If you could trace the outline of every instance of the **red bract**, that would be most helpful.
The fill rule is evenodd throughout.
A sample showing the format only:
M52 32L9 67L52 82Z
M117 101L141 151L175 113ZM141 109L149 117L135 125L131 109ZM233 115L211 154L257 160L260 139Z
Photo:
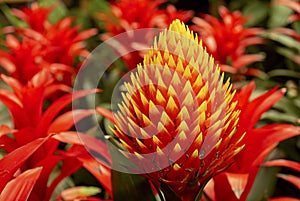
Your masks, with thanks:
M25 8L21 10L14 9L13 13L28 24L29 28L12 28L16 32L7 34L4 44L9 51L0 50L1 59L0 64L6 71L8 75L0 75L1 79L9 86L11 90L0 88L0 101L6 105L11 115L14 128L11 129L3 124L0 128L0 140L1 148L8 154L0 162L0 171L2 178L0 184L1 199L42 200L49 200L57 185L66 177L72 174L82 167L91 171L112 197L110 181L110 170L96 161L92 160L81 141L69 140L78 137L76 132L70 131L75 124L82 119L94 113L94 110L83 110L79 109L71 111L69 105L72 101L92 93L98 92L99 90L78 91L71 93L71 79L76 70L72 67L77 65L75 61L78 57L86 57L89 53L84 47L83 41L96 33L94 29L79 32L79 27L72 26L74 19L69 17L52 24L47 21L48 16L53 8L43 8L34 3L31 8ZM89 149L93 149L105 158L110 165L110 158L108 153L98 149L94 144L102 144L95 139L90 139ZM59 161L63 161L60 174L49 184L49 176ZM71 144L70 150L59 150L58 146L62 138L56 136L62 133L70 138L62 142ZM106 170L102 172L97 172L93 168ZM14 191L11 191L12 185L16 185ZM26 188L20 189L25 184ZM59 97L55 101L53 97ZM33 178L28 179L29 175Z
M32 77L43 69L48 69L50 74L51 73L58 75L58 71L59 72L71 73L72 71L71 67L65 65L59 64L55 64L47 62L43 56L43 52L45 47L39 40L34 40L25 38L21 41L17 39L18 38L10 34L6 36L5 46L10 50L6 51L0 50L0 56L2 57L0 61L0 65L6 70L9 75L17 79L21 83L26 85L28 81L32 79Z
M161 4L165 3L165 0L139 0L135 1L127 0L123 0L111 4L111 11L108 13L99 13L98 17L105 22L104 27L108 31L101 36L103 40L104 40L124 32L129 31L145 28L167 28L168 26L173 20L178 19L185 22L189 20L192 17L193 13L192 11L177 11L173 5L169 5L164 9L160 9ZM148 43L152 38L152 33L146 34L142 38L139 36L134 36L134 32L130 35L127 39L123 41L119 41L119 45L116 49L118 52L121 48L120 46L128 50L129 48L131 53L127 55L122 57L123 60L127 66L128 69L134 69L138 63L141 63L143 54L144 53L138 52L138 48L134 47L134 44L140 44L144 45L148 48Z
M0 89L0 99L8 108L12 117L15 129L10 129L6 126L2 126L0 140L3 149L8 153L7 160L1 159L0 163L5 163L0 166L4 169L0 172L8 172L9 177L1 180L0 191L5 186L7 181L11 179L16 170L20 168L21 172L27 169L38 167L43 168L38 179L36 181L36 187L33 188L30 199L37 200L48 200L51 196L53 191L59 182L65 177L75 172L88 161L83 158L82 160L78 159L79 155L66 155L63 150L58 154L54 154L57 150L59 142L56 138L48 138L54 133L58 134L63 132L67 133L70 132L70 136L75 135L78 133L69 131L75 123L88 116L95 113L94 111L84 110L75 110L71 111L65 110L67 105L71 103L71 101L95 92L98 90L80 91L72 93L68 93L55 101L44 111L43 109L48 97L59 91L67 91L71 88L61 84L55 84L54 80L48 70L43 70L39 73L35 74L31 80L26 85L22 85L17 79L3 75L0 77L11 87L12 91L4 89ZM49 176L53 169L59 161L63 161L61 174L52 182L50 186L47 186ZM82 144L80 144L83 150L79 153L86 158L88 154ZM35 150L32 144L37 141L40 142ZM14 138L11 138L6 134L13 133ZM4 161L18 161L18 163L9 163ZM109 156L107 153L105 156L109 162ZM31 147L26 150L27 145ZM105 154L104 151L98 154Z
M17 17L21 19L29 25L30 28L34 30L41 33L45 31L45 27L49 26L49 24L48 19L49 15L54 8L54 7L45 8L47 7L41 7L36 3L32 3L30 8L28 7L23 7L21 10L17 9L13 9L11 10L13 14Z
M211 200L219 201L218 200L242 201L246 199L254 183L256 176L266 157L275 147L279 142L289 138L300 134L300 128L291 125L281 124L272 124L258 128L254 128L255 124L260 118L262 114L266 111L282 97L284 93L284 90L278 90L274 89L258 97L251 101L249 99L255 87L253 82L243 88L237 95L239 105L238 106L241 110L240 119L241 129L236 132L242 132L247 131L247 134L243 140L245 144L245 148L235 157L235 161L229 169L224 173L213 178L213 179L208 185L206 189L207 193ZM223 196L226 191L227 197ZM280 164L279 162L274 165Z
M195 31L199 33L199 37L203 40L204 45L207 47L207 51L212 54L218 63L219 63L222 70L228 72L245 74L258 75L259 71L252 69L247 69L246 66L251 63L262 60L262 56L258 54L246 54L246 47L252 45L261 44L263 43L262 39L256 36L263 30L259 28L245 28L244 24L247 22L247 17L242 16L242 14L238 11L231 12L225 7L221 6L219 9L219 13L222 20L219 20L216 18L207 14L203 14L202 18L196 17L193 18L193 22L195 23L195 26L192 26Z
M86 58L89 52L85 49L84 40L96 34L96 30L92 29L80 32L78 26L71 26L75 18L68 17L58 21L54 24L50 24L47 20L48 16L53 8L49 8L39 7L37 3L33 3L31 8L25 8L21 10L14 9L13 12L16 16L28 23L29 28L22 28L14 27L14 36L10 34L6 37L4 44L8 49L8 52L1 50L0 54L3 58L0 63L12 76L16 78L24 84L31 79L34 74L45 68L51 69L51 73L54 73L56 81L62 81L71 86L72 78L76 71L72 66L81 65L75 62L77 58Z
M36 167L38 168L28 170L19 175L14 179L9 182L8 183L5 187L0 195L0 200L27 200L33 188L33 187L37 180L40 175L42 168L40 167Z

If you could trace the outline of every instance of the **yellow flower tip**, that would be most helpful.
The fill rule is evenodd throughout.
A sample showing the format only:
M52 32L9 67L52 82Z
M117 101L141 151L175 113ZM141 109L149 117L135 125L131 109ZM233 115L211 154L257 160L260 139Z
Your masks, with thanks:
M173 168L176 172L177 171L181 169L180 164L179 166L176 162L173 166Z
M197 148L196 150L193 151L195 152L193 152L191 157L193 158L197 158L199 156L199 152Z
M157 146L156 149L156 153L160 156L164 155L163 151Z
M144 157L140 154L136 152L133 153L140 159L144 159Z
M236 155L237 154L244 149L245 145L244 143L243 145L234 150L233 155Z
M177 153L181 151L182 150L180 145L177 143L176 144L173 150L173 151Z

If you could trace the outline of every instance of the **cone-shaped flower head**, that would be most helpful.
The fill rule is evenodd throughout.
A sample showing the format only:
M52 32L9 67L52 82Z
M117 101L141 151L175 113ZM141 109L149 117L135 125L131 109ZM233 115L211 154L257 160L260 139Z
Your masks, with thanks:
M139 64L135 72L131 73L129 81L124 84L127 91L122 94L122 101L115 114L116 126L115 133L129 153L125 154L139 169L138 173L143 173L155 182L163 182L171 188L184 200L194 199L195 196L210 178L223 170L231 164L231 159L245 146L240 142L245 134L239 135L236 132L238 125L240 111L236 109L237 102L232 100L235 94L229 80L224 84L224 75L220 73L220 69L202 46L202 42L179 20L174 20L168 30L163 31L154 41L154 45L144 57L143 65Z

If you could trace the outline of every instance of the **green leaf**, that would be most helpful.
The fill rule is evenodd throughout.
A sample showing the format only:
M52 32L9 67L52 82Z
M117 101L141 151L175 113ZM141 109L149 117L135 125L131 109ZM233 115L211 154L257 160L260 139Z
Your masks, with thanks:
M180 201L181 201L181 200L171 188L165 184L163 183L161 183L161 189L164 195L165 199L165 200Z
M100 12L109 11L110 9L110 5L107 1L101 0L91 0L89 5L89 9L91 13Z
M83 195L88 196L92 196L97 194L101 192L101 189L97 187L89 186L83 186L81 187L80 188L80 193Z
M296 21L292 23L292 27L296 32L300 33L300 21Z
M276 181L276 174L279 172L280 168L276 167L262 167L256 177L255 181L249 194L246 200L248 201L267 200L271 195L275 187Z
M268 4L266 2L258 1L248 1L251 3L248 3L245 7L242 12L244 16L249 16L249 20L247 21L246 26L250 27L254 26L258 24L267 18L268 12L267 12L269 8Z
M282 112L278 112L273 110L271 110L269 111L264 114L263 113L262 119L269 119L273 121L273 122L277 122L284 123L282 122L291 123L295 123L298 119L298 118L289 114L283 114Z
M273 77L283 77L281 76L285 77L296 78L296 79L300 77L300 73L296 72L292 70L284 69L276 69L274 70L273 70L269 72L268 73L268 74L270 78Z
M27 27L27 24L23 21L13 15L10 9L6 4L1 4L0 2L0 9L4 14L5 16L13 26L20 27Z
M260 34L264 37L269 39L280 43L290 48L294 48L296 50L300 51L300 42L295 39L294 39L291 37L283 34L271 32L264 32L266 33Z
M112 171L112 182L114 198L115 201L123 201L124 199L132 201L141 201L139 200L148 201L155 201L156 199L149 183L146 179L139 175L133 174L124 173L113 170Z
M267 25L269 28L282 27L283 27L288 24L288 17L292 14L293 10L285 6L279 5L272 5L270 9L270 15L269 20Z
M54 23L66 16L68 11L67 7L60 1L56 0L40 0L39 3L39 5L45 7L49 7L55 5L55 9L51 12L48 18L48 19L50 23Z
M0 103L0 125L4 125L3 124L8 126L10 127L14 126L13 125L9 111L5 105L1 102Z
M300 54L298 53L294 53L296 52L289 48L276 48L276 51L280 54L284 56L295 63L295 65L289 64L291 65L287 65L287 68L294 69L296 69L297 72L297 68L299 72L300 68L299 64L298 66L300 59L299 61ZM299 73L298 72L298 77L297 78L299 77ZM296 75L292 76L293 77Z

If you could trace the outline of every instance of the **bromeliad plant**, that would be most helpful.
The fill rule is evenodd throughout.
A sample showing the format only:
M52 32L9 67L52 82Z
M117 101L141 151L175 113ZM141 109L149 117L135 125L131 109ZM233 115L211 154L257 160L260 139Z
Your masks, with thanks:
M132 33L139 28L167 28L154 38L154 45L146 52L134 52L127 57L122 58L129 69L133 71L120 89L125 89L115 114L99 106L96 110L78 109L71 110L70 105L72 101L101 91L96 89L71 92L73 80L83 60L89 53L84 41L97 33L94 28L82 32L79 26L74 26L75 18L66 17L50 23L49 18L56 7L42 7L37 3L21 9L12 9L12 14L26 26L8 26L1 29L0 63L1 69L0 100L10 112L10 124L0 123L0 200L132 200L199 200L203 201L294 200L298 198L282 197L270 198L266 189L258 187L261 170L267 167L282 166L300 172L299 162L273 157L272 152L278 143L300 134L300 128L289 124L271 124L267 121L259 121L264 113L281 100L287 90L276 87L258 96L253 80L240 88L240 83L234 83L239 76L257 75L261 72L246 65L263 59L259 54L248 54L247 47L264 42L258 35L264 29L245 27L247 19L238 11L232 12L221 6L219 11L222 21L208 14L193 19L194 25L189 28L184 23L193 17L192 11L178 11L170 2L157 0L137 1L120 0L111 4L111 12L101 13L96 16L103 20L105 29L100 37L105 40L125 31ZM122 156L109 149L103 141L86 134L93 132L93 128L85 133L76 131L74 125L83 119L97 113L108 118L113 124L101 121L101 126L107 129L104 137L117 145ZM299 36L295 31L277 28L263 34L265 38L275 40L278 33L290 35L298 40ZM134 35L128 34L130 40L122 42L133 50L147 40L153 40L152 35L148 35L140 41L134 41ZM280 173L278 177L287 180L299 189L300 180L297 176ZM289 6L298 12L299 4L294 1L279 1L275 3ZM126 173L117 171L112 168L119 164L128 169ZM297 21L297 16L291 15L290 19ZM298 57L286 57L297 62ZM79 175L83 178L85 182L77 181ZM279 114L285 107L277 107ZM96 179L96 183L88 179L92 176ZM285 45L286 40L277 40ZM227 78L232 75L233 81ZM60 186L69 183L67 187Z
M262 38L258 37L258 34L264 30L261 28L249 28L245 27L248 17L243 16L241 12L239 11L230 12L226 7L220 6L218 11L220 16L222 19L220 20L208 14L204 14L200 17L194 17L192 21L196 24L193 27L194 30L199 33L199 37L203 40L204 45L207 47L207 51L214 56L215 60L220 64L222 71L229 72L235 74L244 74L248 75L257 76L261 73L256 69L246 68L246 66L254 62L260 61L264 58L259 54L247 54L246 49L248 46L253 45L262 44L263 42Z
M122 95L123 99L115 116L115 133L123 145L130 154L125 154L140 170L144 171L144 175L160 188L160 184L166 185L172 189L181 200L199 200L204 187L210 179L214 178L216 189L224 184L218 183L226 180L224 175L239 174L243 183L247 184L246 189L240 189L236 195L233 188L228 186L227 190L233 192L227 200L245 200L252 186L256 175L265 157L279 141L299 134L299 129L289 125L269 125L265 127L256 129L254 127L261 115L283 96L285 90L278 90L274 89L249 103L248 100L255 86L252 82L240 92L236 94L231 85L229 80L223 85L223 74L202 46L202 42L180 21L176 20L170 26L168 30L159 35L153 46L145 56L142 64L137 66L137 72L131 74L129 82L125 83L127 92ZM222 200L224 195L218 193L217 196L211 193L207 196L214 200ZM285 132L285 136L278 136L281 132Z
M4 44L6 49L0 51L1 59L0 63L6 72L0 75L1 80L8 86L0 89L0 100L9 110L11 117L12 129L7 125L0 125L0 140L1 148L6 154L0 161L0 200L50 200L55 189L61 181L81 168L89 170L108 190L111 197L109 173L107 168L92 158L78 137L79 133L71 130L76 122L94 113L95 112L81 109L70 111L69 104L74 100L99 91L100 90L88 90L71 93L72 77L75 73L76 57L87 56L88 51L83 46L83 40L90 36L95 34L95 29L84 32L79 32L77 27L71 27L72 18L65 18L55 24L51 24L46 20L52 9L40 7L35 3L32 7L21 10L14 10L15 15L27 22L28 28L12 27L3 28L9 31L5 38ZM89 193L78 193L73 198L81 198L88 197ZM56 167L62 168L56 177L51 176ZM68 142L69 146L67 150L59 147ZM109 161L111 160L107 152L105 158ZM63 193L60 197L68 199ZM91 149L97 151L97 146Z

